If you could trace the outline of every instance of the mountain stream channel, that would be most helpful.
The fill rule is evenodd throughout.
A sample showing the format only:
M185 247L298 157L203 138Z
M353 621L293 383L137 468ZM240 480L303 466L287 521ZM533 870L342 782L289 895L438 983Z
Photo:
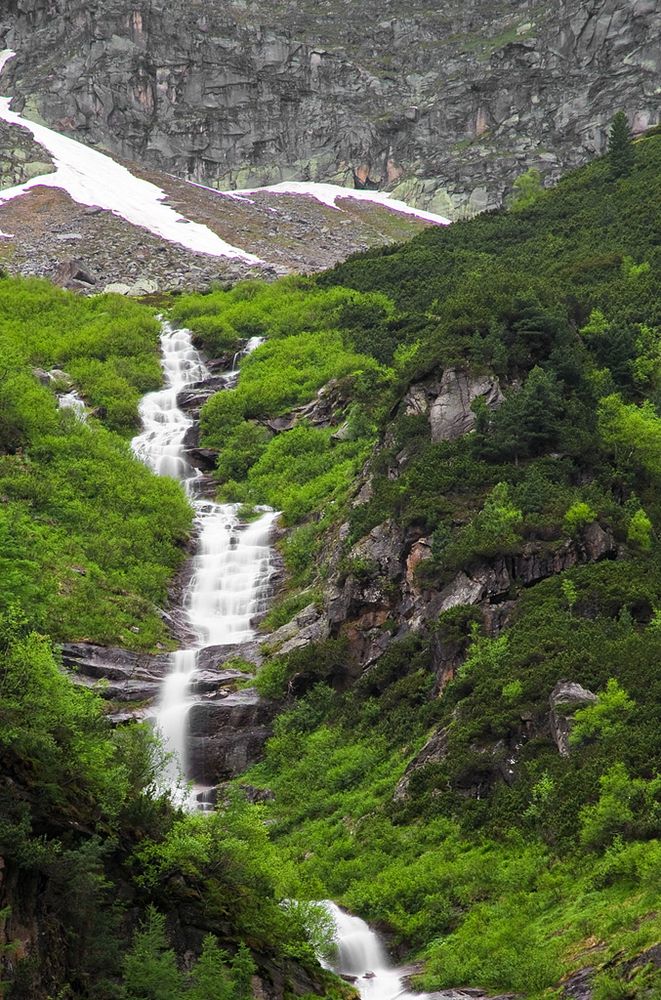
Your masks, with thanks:
M195 644L171 654L171 670L163 680L155 722L170 757L166 779L178 804L189 809L205 808L205 790L186 788L187 762L188 711L194 701L190 682L196 669L199 651L206 647L243 643L255 638L251 622L268 604L273 566L270 539L278 513L263 507L258 518L247 524L238 517L238 505L217 503L205 496L205 476L189 462L185 447L186 434L194 425L194 419L178 406L177 395L204 383L213 376L185 328L176 329L166 322L162 324L161 345L165 388L145 395L140 406L143 431L131 442L135 455L160 475L169 476L180 481L194 509L197 544L183 601L186 619ZM353 982L364 1000L425 1000L421 995L408 993L403 981L404 971L392 966L380 937L360 918L349 914L331 901L324 902L335 923L337 948L335 959L327 967ZM226 388L232 388L238 378L237 357L225 378ZM241 354L246 355L259 346L261 338L250 339Z

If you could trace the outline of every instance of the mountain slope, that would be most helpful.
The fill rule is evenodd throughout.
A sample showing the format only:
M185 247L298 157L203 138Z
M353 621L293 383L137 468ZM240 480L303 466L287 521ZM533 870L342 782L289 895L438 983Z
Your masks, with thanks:
M417 210L378 193L332 189L322 185L250 192L241 197L213 191L129 164L123 165L109 156L11 111L10 98L0 98L0 119L7 148L6 180L0 192L0 255L18 273L50 276L79 290L100 290L115 283L137 285L136 292L207 286L211 281L294 270L314 270L343 258L353 250L410 236L428 224L444 224L447 219ZM11 49L0 53L0 72L16 58Z

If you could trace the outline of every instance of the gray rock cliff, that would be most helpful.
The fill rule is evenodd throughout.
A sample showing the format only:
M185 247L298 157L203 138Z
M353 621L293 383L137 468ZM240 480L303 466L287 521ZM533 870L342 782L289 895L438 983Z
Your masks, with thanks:
M429 6L413 0L404 7L386 0L355 6L345 0L316 4L276 0L265 7L254 0L231 4L212 0L10 0L0 20L0 38L19 53L7 71L17 108L89 143L99 144L112 152L218 188L246 187L288 179L331 180L353 186L384 187L411 201L454 218L499 205L516 177L532 164L541 170L547 183L604 149L608 123L615 109L624 108L635 132L659 121L659 93L661 0L561 0L553 5L537 0L487 0Z

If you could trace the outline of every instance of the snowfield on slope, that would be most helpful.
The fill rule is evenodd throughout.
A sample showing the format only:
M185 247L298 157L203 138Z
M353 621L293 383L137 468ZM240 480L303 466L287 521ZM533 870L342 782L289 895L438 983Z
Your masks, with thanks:
M64 189L77 203L102 208L121 217L131 224L144 228L168 241L182 246L192 251L218 257L232 258L255 264L263 263L259 258L227 243L206 226L189 221L164 203L165 193L155 185L136 177L109 156L10 111L10 98L0 96L0 120L29 129L36 141L51 153L56 172L34 178L21 185L0 191L0 204L19 196L35 186L46 186ZM8 60L15 54L12 50L3 50L0 54L0 74Z
M451 221L445 217L410 206L404 202L393 198L387 192L358 189L351 189L327 183L288 181L265 187L222 192L224 194L240 198L255 194L266 193L310 196L329 207L341 210L336 203L338 199L345 198L374 203L391 211L413 216L421 220L440 225L448 225Z

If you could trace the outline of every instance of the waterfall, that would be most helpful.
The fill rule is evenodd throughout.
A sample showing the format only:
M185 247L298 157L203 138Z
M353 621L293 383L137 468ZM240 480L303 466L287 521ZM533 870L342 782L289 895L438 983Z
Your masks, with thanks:
M336 958L327 966L338 974L355 980L354 985L364 1000L425 1000L424 994L411 994L403 984L403 971L392 966L388 959L385 949L379 937L362 919L343 910L333 902L328 900L323 902L335 922L337 951Z
M191 705L190 680L197 667L198 651L203 647L243 643L254 637L251 622L256 614L265 609L270 575L270 532L277 513L264 509L256 521L245 525L238 518L238 504L217 504L202 496L203 474L186 459L185 437L195 422L177 404L178 393L212 376L199 353L193 346L190 331L163 324L161 342L165 388L145 395L139 407L143 430L132 442L134 453L158 474L175 478L181 482L194 508L198 550L192 559L191 576L184 595L184 608L190 629L195 637L195 646L171 654L171 669L162 686L156 720L156 724L171 759L167 780L177 797L181 777L186 777L187 714ZM263 341L252 337L242 353L249 353Z

